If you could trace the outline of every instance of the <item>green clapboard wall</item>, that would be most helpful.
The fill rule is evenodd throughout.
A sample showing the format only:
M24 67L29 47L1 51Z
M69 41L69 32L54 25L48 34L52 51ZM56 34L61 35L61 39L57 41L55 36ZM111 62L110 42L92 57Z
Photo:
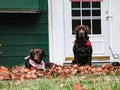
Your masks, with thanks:
M15 9L21 9L22 7L23 11L25 9L38 9L42 12L40 14L36 13L0 13L0 44L2 44L1 48L0 46L0 51L3 51L3 54L0 55L0 65L8 66L23 65L25 62L24 57L30 53L28 52L32 49L36 48L40 48L44 50L46 54L46 56L44 59L45 61L49 61L48 37L48 0L0 0L0 9L8 9L12 11L13 7Z

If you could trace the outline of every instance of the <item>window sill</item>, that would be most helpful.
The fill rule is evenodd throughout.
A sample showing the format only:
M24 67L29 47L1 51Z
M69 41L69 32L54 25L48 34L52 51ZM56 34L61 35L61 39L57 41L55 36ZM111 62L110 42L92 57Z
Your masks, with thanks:
M19 9L9 8L3 9L4 8L0 9L0 13L23 13L23 14L25 13L28 14L26 13L31 14L40 14L42 12L38 9Z

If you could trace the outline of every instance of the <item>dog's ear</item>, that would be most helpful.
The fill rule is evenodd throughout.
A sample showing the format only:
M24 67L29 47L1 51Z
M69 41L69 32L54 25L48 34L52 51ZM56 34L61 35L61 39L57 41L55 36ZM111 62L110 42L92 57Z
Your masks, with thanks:
M46 57L45 53L42 49L42 53L43 57Z
M77 29L76 34L76 39L79 40L79 34Z
M33 53L33 49L31 49L29 53L31 59L35 58L34 57L32 53Z
M73 34L77 34L77 30L73 30L72 32Z
M33 50L32 48L29 53L30 55L33 51Z
M74 30L72 32L73 34L77 34L78 30L80 29L81 25L77 25L79 26L76 26Z
M85 29L88 35L89 33L90 35L91 31L90 28L86 25L84 25Z

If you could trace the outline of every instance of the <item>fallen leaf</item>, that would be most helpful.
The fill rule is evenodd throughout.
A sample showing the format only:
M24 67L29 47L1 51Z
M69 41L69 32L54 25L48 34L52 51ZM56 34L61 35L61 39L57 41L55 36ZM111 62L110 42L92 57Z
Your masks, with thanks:
M80 84L76 83L74 83L74 90L82 90L82 86Z

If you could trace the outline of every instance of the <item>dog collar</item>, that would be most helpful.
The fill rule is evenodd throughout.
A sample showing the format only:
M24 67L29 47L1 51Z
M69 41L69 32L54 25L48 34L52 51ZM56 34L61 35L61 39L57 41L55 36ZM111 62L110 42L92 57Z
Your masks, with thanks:
M45 62L42 60L40 64L35 63L33 60L29 59L29 63L34 67L35 67L39 69L45 69Z
M45 62L42 60L40 64L35 63L30 57L30 55L27 56L23 59L28 60L29 60L29 62L32 66L37 68L40 69L45 69Z
M90 40L88 40L87 43L83 43L85 46L92 47L92 44ZM78 40L75 40L74 43L78 43Z
M30 55L29 55L24 58L25 60L30 59Z
M88 42L83 45L87 46L92 47L92 45L89 39Z

